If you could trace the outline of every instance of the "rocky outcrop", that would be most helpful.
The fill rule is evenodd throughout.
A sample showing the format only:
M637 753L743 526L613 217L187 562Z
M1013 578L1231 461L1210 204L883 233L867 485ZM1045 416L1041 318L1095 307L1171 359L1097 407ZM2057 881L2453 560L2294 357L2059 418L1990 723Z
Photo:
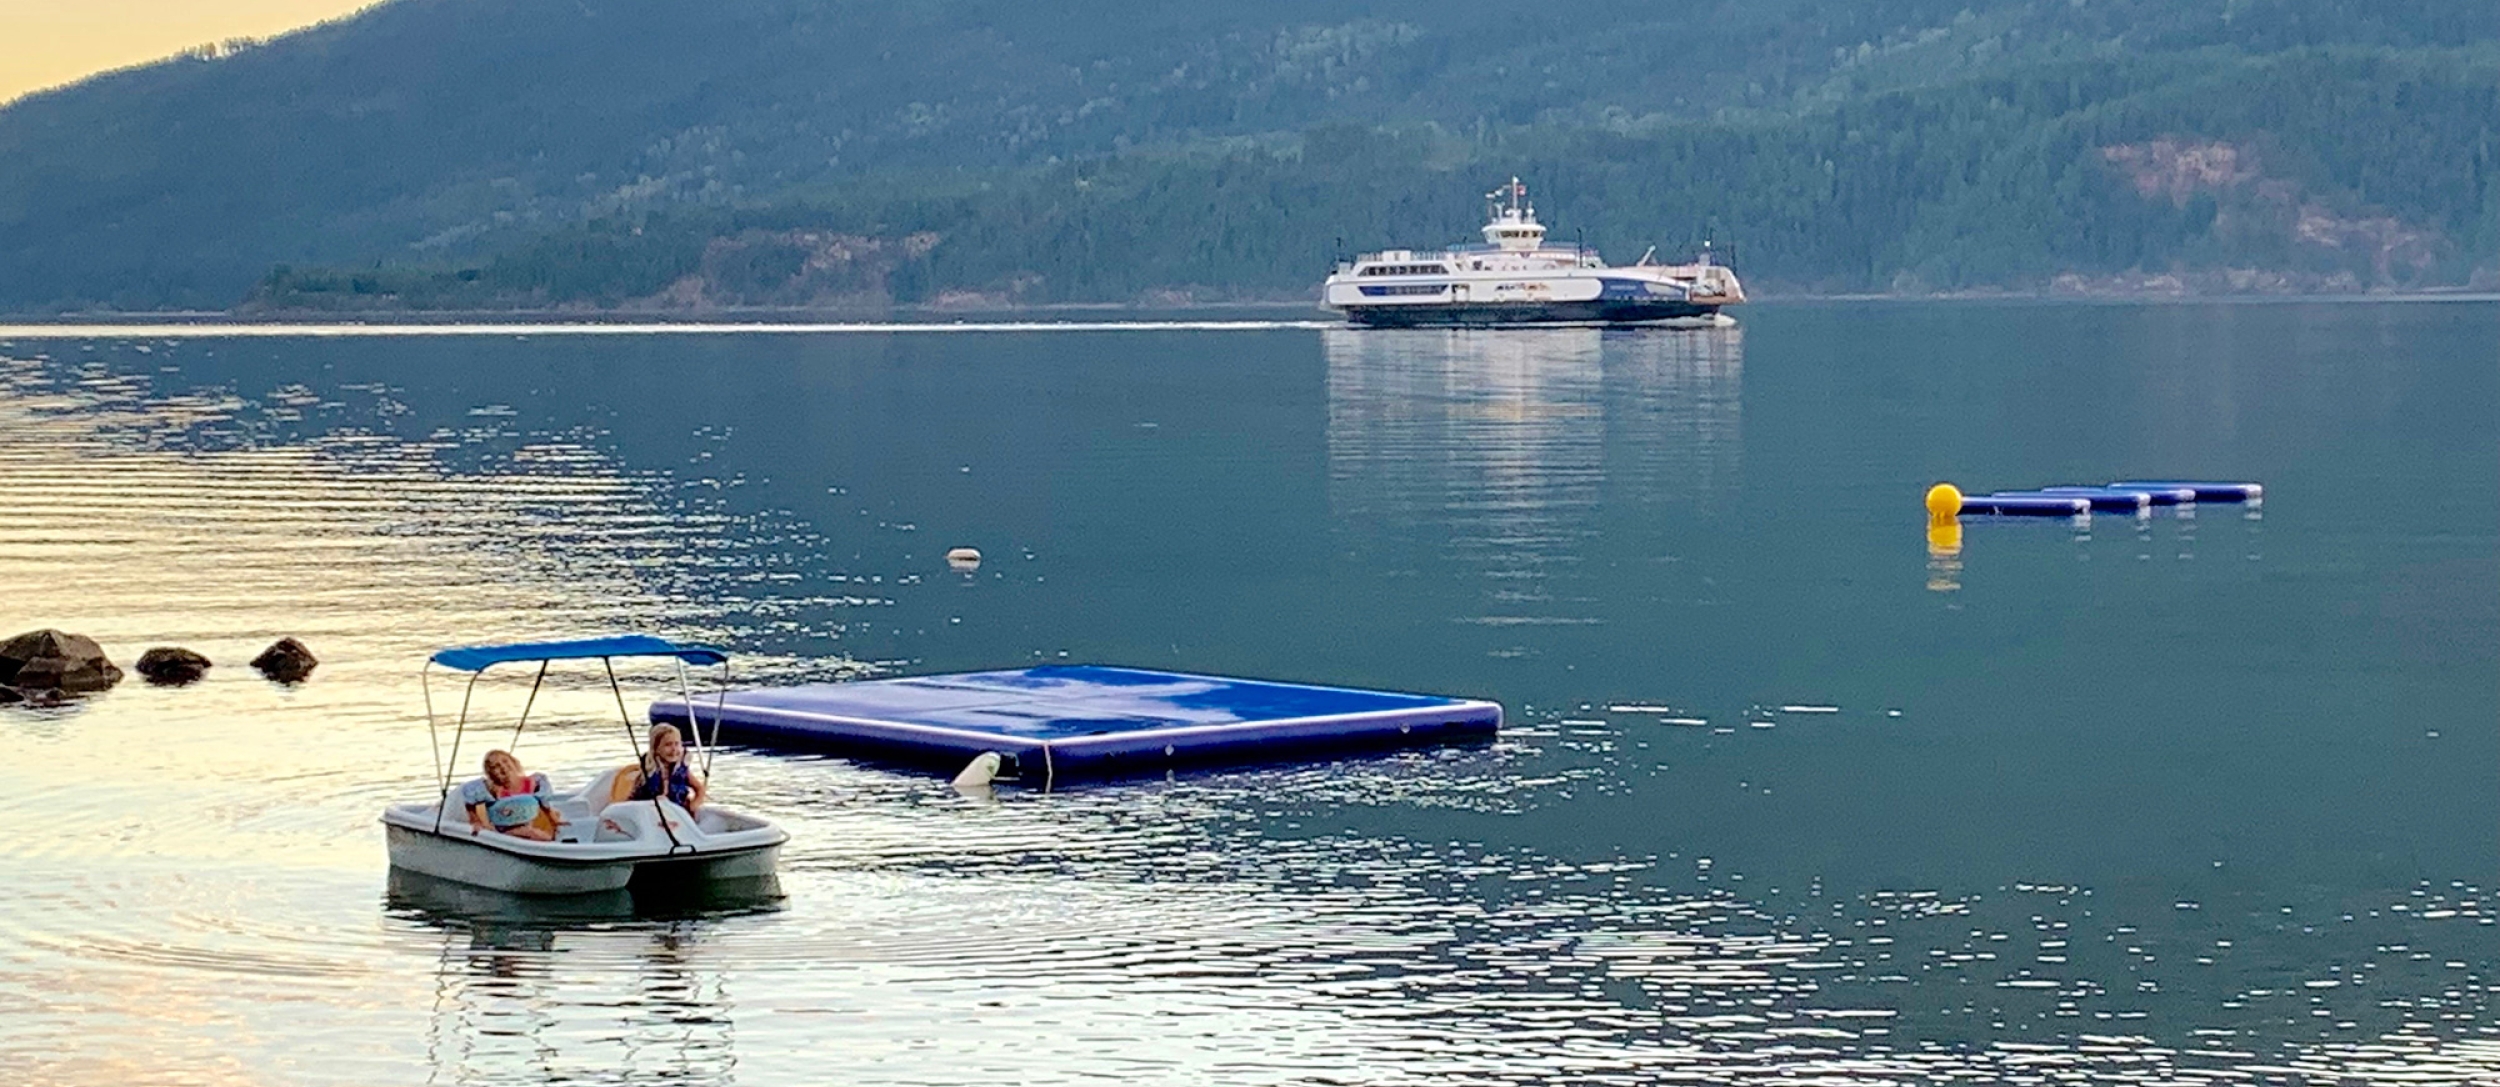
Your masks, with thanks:
M112 687L124 674L105 655L94 639L46 628L18 635L0 644L0 684L25 690L96 691Z
M269 678L288 683L299 682L310 674L319 662L307 647L291 636L279 640L250 662L251 666Z
M2164 203L2193 220L2188 226L2225 252L2273 253L2277 267L2144 269L2102 278L2097 288L2088 277L2071 274L2059 276L2052 292L2165 294L2345 292L2407 288L2437 283L2441 260L2455 248L2435 227L2416 226L2356 204L2316 193L2282 171L2269 172L2251 148L2215 140L2156 139L2145 143L2102 146L2101 157L2145 200ZM2148 281L2140 290L2108 289L2131 279Z
M925 259L940 239L936 233L923 232L897 237L882 237L817 230L750 230L710 239L696 269L672 283L645 303L668 310L707 310L756 306L880 311L894 302L894 278L901 266Z
M179 647L155 647L144 652L134 666L135 671L152 683L162 685L178 685L190 683L200 679L211 666L209 659L199 653Z

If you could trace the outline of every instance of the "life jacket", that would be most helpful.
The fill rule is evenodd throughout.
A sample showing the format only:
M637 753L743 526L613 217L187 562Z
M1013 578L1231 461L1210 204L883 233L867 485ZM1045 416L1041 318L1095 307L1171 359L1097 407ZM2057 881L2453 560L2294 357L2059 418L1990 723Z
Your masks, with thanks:
M666 799L682 807L688 805L694 793L688 765L681 763L667 769L665 773L650 771L639 771L631 800L648 800L665 795Z

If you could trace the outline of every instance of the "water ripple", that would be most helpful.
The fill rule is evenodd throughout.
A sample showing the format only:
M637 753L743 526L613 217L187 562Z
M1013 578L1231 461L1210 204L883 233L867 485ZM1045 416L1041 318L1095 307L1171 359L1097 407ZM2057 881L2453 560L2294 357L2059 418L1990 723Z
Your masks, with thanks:
M835 530L722 501L738 479L629 467L597 433L537 431L523 409L470 402L444 427L390 430L408 408L387 384L193 387L163 369L252 330L154 330L144 366L91 360L130 342L0 329L61 356L0 359L0 574L23 621L75 624L124 657L146 644L187 643L221 662L201 684L0 714L31 774L0 798L11 878L1 882L0 1059L35 1083L406 1082L419 1064L434 1083L1094 1082L1113 1076L1219 1083L2500 1083L2490 887L2425 883L2387 902L2134 896L2049 872L1990 889L1786 887L1670 843L1655 852L1517 840L1523 812L1568 821L1655 769L1624 754L1638 744L1736 747L1749 768L1828 746L1847 729L1908 728L1893 711L1829 700L1811 683L1701 707L1672 689L1620 691L1564 714L1532 710L1496 745L983 799L839 760L719 753L723 792L794 832L776 885L698 903L632 893L547 904L385 876L376 810L435 787L410 664L442 643L635 627L740 643L935 591L897 570L844 568ZM1598 625L1584 602L1554 587L1609 503L1722 503L1739 475L1741 341L1731 334L1623 338L1570 329L1553 335L1328 333L1327 497L1358 555L1392 556L1424 539L1481 586L1459 623L1508 653L1530 632ZM618 761L620 724L595 677L556 676L520 753L567 784ZM311 684L273 685L239 664L278 634L305 636L325 659ZM774 681L874 673L881 663L753 653L741 674ZM527 680L489 675L478 697L510 713ZM1686 436L1610 459L1607 443L1661 427ZM668 670L628 669L629 681L666 687Z

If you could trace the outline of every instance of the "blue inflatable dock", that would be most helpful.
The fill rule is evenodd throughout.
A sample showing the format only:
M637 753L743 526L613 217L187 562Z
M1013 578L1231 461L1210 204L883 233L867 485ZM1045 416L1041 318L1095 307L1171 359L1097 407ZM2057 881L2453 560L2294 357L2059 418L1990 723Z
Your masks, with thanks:
M2257 503L2262 500L2263 486L2252 482L2192 481L2123 481L2099 486L2059 486L1967 496L1954 492L1941 500L1932 491L1928 501L1932 516L1951 516L1957 513L2008 516L2073 516L2094 510L2128 512L2142 515L2159 506L2192 506L2201 501ZM1951 491L1950 484L1939 484L1938 491Z
M2257 502L2263 498L2263 486L2252 482L2183 481L2118 481L2108 485L2113 488L2159 490L2182 489L2192 492L2195 500L2218 502Z
M717 719L719 740L758 747L802 749L955 772L986 752L1000 755L1002 775L1033 784L1157 773L1180 766L1262 763L1389 748L1491 740L1501 724L1502 708L1493 702L1094 665L1052 665L1021 669L732 691L692 700L707 738ZM652 722L687 725L687 704L678 698L652 705Z
M2093 502L2081 496L2062 496L2033 493L2006 493L1963 497L1959 508L1962 513L2008 516L2088 516Z
M2192 487L2125 486L2113 484L2106 486L2062 486L2041 488L2038 493L2057 495L2073 495L2090 498L2140 496L2142 505L2157 506L2170 506L2196 503L2199 493Z

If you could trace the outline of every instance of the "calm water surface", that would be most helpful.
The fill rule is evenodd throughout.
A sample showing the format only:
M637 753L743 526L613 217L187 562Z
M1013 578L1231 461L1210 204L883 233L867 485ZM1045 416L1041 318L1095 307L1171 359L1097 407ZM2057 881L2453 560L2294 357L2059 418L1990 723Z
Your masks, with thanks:
M160 329L0 330L0 626L89 632L126 666L148 645L185 644L220 662L204 683L0 712L16 770L0 796L0 1064L31 1083L570 1083L1363 1082L2500 1082L2500 304L1759 306L1722 332L1359 332L1294 326L754 334L242 336ZM727 643L747 676L786 681L1082 659L1496 697L1513 723L1495 747L974 799L932 780L822 759L725 752L718 791L792 830L779 900L537 906L387 878L377 810L433 788L416 667L438 645L636 629ZM2267 502L2137 519L1969 524L1959 554L1930 554L1917 499L1938 478L1981 489L2164 475L2263 480ZM566 784L625 757L605 686L579 675L541 705L521 756ZM301 687L268 684L242 663L287 633L324 659ZM957 544L989 556L972 576L940 561ZM522 687L486 689L508 715Z

